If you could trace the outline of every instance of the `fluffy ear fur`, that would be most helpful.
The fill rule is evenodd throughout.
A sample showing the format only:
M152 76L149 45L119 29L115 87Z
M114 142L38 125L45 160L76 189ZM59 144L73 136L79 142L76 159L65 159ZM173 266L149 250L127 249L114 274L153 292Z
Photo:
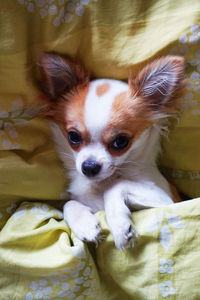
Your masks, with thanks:
M78 86L82 86L87 84L89 80L89 75L84 69L82 65L78 62L74 60L70 59L66 56L62 56L55 53L42 53L39 60L39 67L41 76L40 85L41 89L50 101L54 102L62 96L72 91L78 87Z
M147 112L151 119L156 119L162 117L166 114L170 113L171 110L175 108L176 104L177 93L180 88L183 84L184 78L184 58L177 56L169 56L158 59L149 64L140 71L136 77L130 77L129 82L131 98L137 102L140 108L139 110Z

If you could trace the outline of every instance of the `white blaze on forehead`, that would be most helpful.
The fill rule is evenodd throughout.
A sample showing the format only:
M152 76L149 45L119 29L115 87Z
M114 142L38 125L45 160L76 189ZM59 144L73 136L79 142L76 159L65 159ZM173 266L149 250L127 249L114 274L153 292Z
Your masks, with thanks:
M84 117L86 126L91 136L94 141L100 140L101 134L103 130L106 126L109 120L112 105L114 100L117 95L123 92L128 91L128 84L121 81L116 80L104 79L97 79L99 80L92 81L89 90L86 100L85 105ZM105 86L105 90L101 93L97 93L98 88L102 87Z

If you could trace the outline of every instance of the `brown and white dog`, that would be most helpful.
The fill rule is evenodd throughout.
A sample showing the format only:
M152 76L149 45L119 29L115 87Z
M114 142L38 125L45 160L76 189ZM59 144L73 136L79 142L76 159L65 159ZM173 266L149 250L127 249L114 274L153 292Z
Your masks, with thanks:
M96 243L101 236L98 221L94 213L105 208L107 221L114 238L116 247L122 249L134 246L134 240L138 233L131 222L130 215L132 210L150 207L159 207L173 203L173 193L171 187L159 171L156 165L156 159L160 149L159 138L167 117L175 111L177 100L177 93L183 83L184 75L184 59L177 56L169 56L158 59L147 65L136 75L129 78L128 84L121 81L109 79L99 79L91 81L89 76L81 64L66 57L53 53L43 53L40 59L40 64L41 81L43 89L43 95L40 100L44 105L42 114L53 123L52 129L57 148L64 165L67 169L70 180L69 191L73 200L68 201L64 207L64 218L72 230L80 240Z

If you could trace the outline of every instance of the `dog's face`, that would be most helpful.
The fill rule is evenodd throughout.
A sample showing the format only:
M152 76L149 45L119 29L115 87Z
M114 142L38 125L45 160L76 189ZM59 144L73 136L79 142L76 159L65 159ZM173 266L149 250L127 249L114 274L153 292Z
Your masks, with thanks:
M145 134L145 130L153 124L173 111L176 105L176 93L182 82L183 78L183 59L179 57L173 57L169 56L156 61L146 66L137 76L129 78L129 84L117 80L101 79L90 81L88 75L80 64L57 54L47 53L42 55L40 62L40 67L42 78L43 90L46 95L44 98L47 104L45 111L45 116L58 124L67 140L73 152L77 171L88 178L98 181L103 180L111 176L123 163L126 159L130 151L139 151L139 146L142 141Z
M125 158L132 147L133 143L136 138L149 124L148 122L140 122L140 127L137 123L131 125L132 117L128 107L128 95L129 91L128 84L119 81L104 79L100 79L91 82L72 97L65 107L65 123L63 131L67 138L70 145L73 150L75 158L77 171L94 180L102 180L112 175Z

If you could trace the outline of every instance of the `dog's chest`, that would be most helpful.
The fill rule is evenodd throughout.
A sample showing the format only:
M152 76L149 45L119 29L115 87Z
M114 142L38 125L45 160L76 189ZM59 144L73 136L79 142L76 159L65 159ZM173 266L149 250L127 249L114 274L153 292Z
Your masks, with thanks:
M78 200L81 202L81 203L91 208L93 213L96 213L97 211L104 210L104 204L103 193L97 193L93 194L88 193L84 195Z
M91 182L83 177L84 176L79 176L77 173L77 176L72 180L69 188L69 192L71 193L73 199L80 202L85 205L91 208L93 212L96 212L104 209L104 202L103 197L105 189L105 184L101 183L102 182L98 183Z
M104 209L104 204L103 191L93 189L89 189L84 193L82 193L82 194L78 196L76 200L77 200L83 204L91 208L94 213L96 213L96 212Z

